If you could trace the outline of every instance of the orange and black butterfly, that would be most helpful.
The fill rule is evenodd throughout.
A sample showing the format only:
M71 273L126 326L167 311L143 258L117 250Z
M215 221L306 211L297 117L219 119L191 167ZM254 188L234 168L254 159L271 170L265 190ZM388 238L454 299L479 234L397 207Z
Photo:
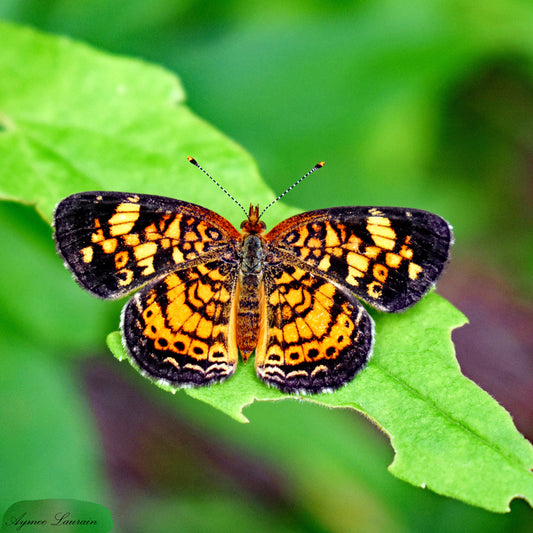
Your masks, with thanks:
M339 207L306 212L287 219L266 233L257 207L251 207L239 231L218 213L194 204L161 196L116 192L84 192L67 197L58 204L54 219L56 248L80 285L99 298L116 299L142 287L123 308L121 326L125 348L142 373L153 379L179 387L200 386L225 380L235 372L239 351L245 363L255 350L255 369L260 380L287 393L317 393L334 390L351 381L372 355L374 323L359 299L380 311L399 312L418 302L435 283L447 262L453 238L450 225L443 218L423 210L392 207Z

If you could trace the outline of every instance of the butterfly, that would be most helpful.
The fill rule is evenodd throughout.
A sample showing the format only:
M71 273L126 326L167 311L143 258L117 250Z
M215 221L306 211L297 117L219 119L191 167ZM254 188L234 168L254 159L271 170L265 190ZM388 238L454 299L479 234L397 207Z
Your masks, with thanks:
M399 312L414 305L432 288L447 262L453 239L451 226L439 216L423 210L394 207L336 207L306 212L286 219L267 232L258 207L251 205L239 230L219 214L195 204L161 196L119 192L83 192L66 197L57 206L53 217L57 250L81 287L103 299L116 299L140 288L122 309L121 326L124 346L132 361L146 377L177 387L195 387L223 381L235 372L240 354L245 363L255 351L255 371L260 380L287 393L318 393L335 390L351 381L371 357L374 338L374 322L360 300L383 312ZM321 162L298 181L322 166ZM210 177L192 158L188 159Z

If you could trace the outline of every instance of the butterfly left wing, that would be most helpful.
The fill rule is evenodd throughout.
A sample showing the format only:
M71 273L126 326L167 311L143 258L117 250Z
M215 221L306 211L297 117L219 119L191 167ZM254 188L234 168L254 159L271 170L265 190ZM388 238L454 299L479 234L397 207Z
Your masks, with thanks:
M264 321L255 355L255 366L258 377L268 384L288 393L317 393L334 390L351 381L357 372L363 368L371 355L373 340L373 321L362 305L350 291L304 268L300 268L278 257L276 262L265 267L265 296L263 302Z
M420 300L434 284L447 263L453 239L451 227L445 220L434 214L421 210L390 207L339 207L308 212L289 218L276 226L264 237L270 248L300 265L323 274L326 278L343 285L363 300L379 310L393 312L404 310Z
M141 372L164 383L181 387L200 386L222 381L234 373L238 360L238 351L235 338L234 294L238 270L237 258L233 256L233 261L226 259L203 263L173 272L160 279L156 279L136 293L123 309L121 324L124 345Z
M155 277L161 276L171 271L219 256L224 250L233 249L233 245L240 237L239 232L225 219L212 211L194 204L160 196L114 192L84 192L67 197L57 205L54 216L55 238L58 251L80 285L93 294L102 298L118 298L145 284Z

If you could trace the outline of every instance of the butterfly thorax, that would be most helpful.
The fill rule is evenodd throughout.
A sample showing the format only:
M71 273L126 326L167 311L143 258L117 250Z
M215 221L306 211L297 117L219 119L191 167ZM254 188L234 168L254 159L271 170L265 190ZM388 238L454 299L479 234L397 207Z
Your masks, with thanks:
M256 347L259 339L264 295L263 276L264 240L262 236L266 227L264 223L259 220L258 206L250 206L248 218L241 225L241 262L238 279L236 306L236 317L237 345L245 362Z

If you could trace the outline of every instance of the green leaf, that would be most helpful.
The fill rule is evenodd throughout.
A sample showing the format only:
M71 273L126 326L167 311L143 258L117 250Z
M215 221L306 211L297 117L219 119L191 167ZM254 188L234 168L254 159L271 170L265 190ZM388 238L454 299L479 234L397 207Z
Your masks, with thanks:
M258 176L255 163L240 147L197 117L183 104L184 94L178 79L167 70L132 59L112 57L65 38L51 37L0 21L2 48L0 55L0 159L2 166L0 177L0 197L34 205L47 220L51 220L53 207L62 198L72 193L87 190L119 190L166 195L217 207L218 212L235 213L235 205L185 159L190 154L228 187L236 197L250 200L250 189L264 201L274 197Z
M530 470L533 464L533 446L517 432L509 415L494 399L461 374L451 340L451 330L466 323L465 316L433 292L411 309L401 314L375 313L376 339L373 356L366 368L349 384L335 393L297 397L303 401L309 401L326 406L356 409L374 421L390 438L397 455L389 468L396 476L415 485L497 512L509 511L509 501L519 495L533 502L533 477ZM255 375L253 364L239 366L235 375L226 382L203 388L186 389L186 393L211 405L242 422L248 421L241 411L255 401L287 399L287 395L266 387ZM108 344L118 359L128 358L122 347L119 331L108 337ZM175 393L175 388L159 385Z
M135 60L114 58L67 39L49 37L0 22L4 48L0 56L0 123L5 128L0 133L0 196L34 205L49 220L54 204L64 196L80 190L109 189L163 194L214 206L223 215L235 206L196 170L185 162L185 155L195 155L213 174L222 176L235 196L269 200L273 195L261 181L252 160L243 150L192 114L183 104L183 92L176 78L164 70ZM499 512L507 511L510 499L520 495L533 502L533 449L514 427L508 414L490 397L462 375L454 356L450 330L466 322L459 312L435 294L431 294L412 309L399 315L374 314L377 328L374 355L368 366L351 384L333 394L298 398L326 406L356 409L375 421L389 436L397 454L390 471L409 482ZM211 405L244 422L243 408L256 401L287 399L286 395L263 385L255 376L253 364L242 365L229 381L207 388L186 390L187 394ZM118 359L127 358L117 332L107 338L111 349ZM275 215L286 214L279 203Z

